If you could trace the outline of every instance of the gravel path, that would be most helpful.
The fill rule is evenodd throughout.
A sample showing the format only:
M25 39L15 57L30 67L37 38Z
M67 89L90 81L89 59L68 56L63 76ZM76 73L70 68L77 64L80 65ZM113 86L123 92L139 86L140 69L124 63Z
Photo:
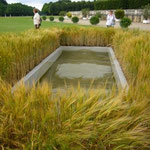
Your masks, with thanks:
M132 26L131 24L130 28L134 28L144 30L150 30L150 24L136 23L132 23ZM81 20L77 23L79 24L86 25L90 25L89 20ZM100 23L96 26L106 27L106 21L100 21ZM65 19L64 22L67 23L72 23L72 21L68 19ZM120 28L118 21L115 26L115 28L119 28L118 27ZM56 22L59 22L57 19Z

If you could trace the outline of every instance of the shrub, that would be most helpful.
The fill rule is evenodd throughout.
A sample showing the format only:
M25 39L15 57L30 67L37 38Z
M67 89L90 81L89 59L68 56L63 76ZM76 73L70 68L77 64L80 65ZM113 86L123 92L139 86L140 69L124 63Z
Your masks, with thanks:
M48 18L46 16L42 16L42 20L46 21L45 20Z
M75 17L72 18L72 22L74 23L78 23L79 22L79 18L75 16Z
M66 11L61 11L59 14L59 16L65 16L66 15Z
M60 22L63 22L64 21L64 17L60 16L59 19Z
M144 14L143 15L145 20L148 20L150 17L150 4L149 4L145 6L144 9Z
M92 18L91 16L90 23L93 25L95 25L99 23L100 21L98 17L97 16L93 16Z
M117 19L121 19L124 18L125 14L124 10L120 9L119 9L115 11L115 16Z
M49 19L50 21L54 21L54 17L52 16L50 16Z
M131 19L130 19L126 17L125 16L122 20L121 18L120 25L122 28L128 28L128 26L130 26L132 22Z
M96 12L95 16L98 16L96 17L101 18L102 16L103 15L99 12Z
M72 17L72 13L69 12L66 14L68 18L71 18Z
M82 15L83 17L87 17L89 15L89 11L90 11L87 7L86 9L82 9Z

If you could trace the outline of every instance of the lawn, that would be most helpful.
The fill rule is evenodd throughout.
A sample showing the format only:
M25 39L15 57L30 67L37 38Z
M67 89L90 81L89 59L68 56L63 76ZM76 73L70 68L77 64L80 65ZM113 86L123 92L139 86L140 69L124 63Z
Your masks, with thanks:
M11 17L3 18L5 17L0 17L0 33L9 32L17 32L26 31L26 30L34 28L33 21L32 22L32 17ZM57 27L64 28L62 27L73 26L80 26L82 25L67 24L69 23L57 22L59 23L53 22L43 21L42 24L41 28L46 28ZM55 18L57 18L56 16Z

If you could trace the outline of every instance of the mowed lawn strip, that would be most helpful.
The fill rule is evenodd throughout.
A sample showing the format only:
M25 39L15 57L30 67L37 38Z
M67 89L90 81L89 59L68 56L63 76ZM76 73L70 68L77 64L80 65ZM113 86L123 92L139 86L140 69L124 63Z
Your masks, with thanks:
M14 33L16 33L28 30L34 28L32 17L0 17L0 33L16 32ZM41 28L47 28L56 27L61 28L69 26L82 26L86 27L88 26L76 24L65 23L63 22L54 22L46 21L42 21L42 25ZM49 17L46 18L49 19ZM57 19L57 17L54 18Z

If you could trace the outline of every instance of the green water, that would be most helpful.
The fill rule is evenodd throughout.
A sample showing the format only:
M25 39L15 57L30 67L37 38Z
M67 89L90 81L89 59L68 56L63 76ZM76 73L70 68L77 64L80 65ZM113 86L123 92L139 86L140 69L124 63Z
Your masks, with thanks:
M108 89L112 88L113 85L115 85L115 80L113 74L109 57L107 53L96 52L92 52L87 50L81 50L79 51L63 51L61 55L49 69L45 75L41 78L40 83L47 82L52 85L53 89L62 89L65 87L69 88L70 86L77 87L79 83L82 88L88 88L92 83L92 87L96 88L97 87L101 88L105 86Z

